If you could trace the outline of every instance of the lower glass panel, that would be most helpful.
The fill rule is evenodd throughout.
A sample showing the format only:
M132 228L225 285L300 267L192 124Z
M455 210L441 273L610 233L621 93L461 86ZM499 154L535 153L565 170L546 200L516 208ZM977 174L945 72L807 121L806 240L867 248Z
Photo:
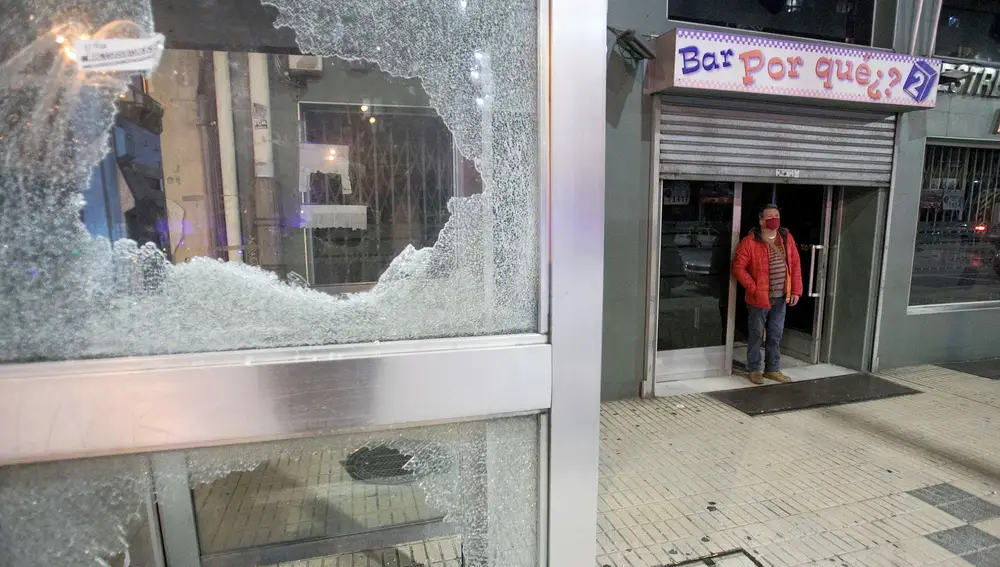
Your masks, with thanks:
M405 469L411 455L423 449L383 443L372 445L366 440L357 441L345 440L334 447L324 446L304 447L286 451L281 447L264 448L264 452L277 455L262 462L251 470L230 473L212 482L193 484L194 511L198 527L198 539L203 555L312 538L338 537L398 525L426 524L444 521L444 514L430 506L415 474ZM197 469L203 456L191 455L188 463ZM439 447L428 451L441 452Z
M101 566L118 567L157 566L156 557L160 549L156 532L151 529L150 518L155 515L149 461L145 455L129 456L4 467L0 467L0 564L4 567L60 567Z
M9 561L2 566L157 565L154 552L163 538L166 564L186 564L198 556L203 567L274 565L310 567L317 565L403 565L528 567L538 564L539 419L536 415L452 424L337 435L297 440L1 468L0 473L0 517L25 519L19 523L0 522L0 555ZM150 530L148 518L155 513L161 530Z
M663 196L657 351L724 345L726 340L733 210L734 184L726 182L661 181Z

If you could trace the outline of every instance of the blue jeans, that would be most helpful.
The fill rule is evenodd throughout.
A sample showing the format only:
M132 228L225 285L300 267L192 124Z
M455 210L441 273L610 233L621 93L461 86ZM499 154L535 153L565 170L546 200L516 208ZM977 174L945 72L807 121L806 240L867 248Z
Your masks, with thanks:
M766 335L764 372L779 372L781 368L781 356L779 346L782 337L786 311L786 302L784 296L770 298L771 308L767 309L748 305L749 314L748 333L747 370L752 372L761 370L760 350L764 332L766 327Z

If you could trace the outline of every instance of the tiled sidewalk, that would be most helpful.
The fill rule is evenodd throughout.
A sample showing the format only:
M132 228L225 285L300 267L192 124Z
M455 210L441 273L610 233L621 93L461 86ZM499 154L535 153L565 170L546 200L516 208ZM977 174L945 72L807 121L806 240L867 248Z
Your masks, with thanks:
M195 486L193 497L201 546L205 554L320 537L331 537L444 516L426 504L424 493L414 484L369 484L353 481L342 464L354 447L337 447L321 452L297 454L267 461L255 470L232 473L214 482Z
M857 566L1000 566L1000 502L996 491L1000 485L1000 382L926 365L887 374L922 390L924 394L837 407L751 418L703 395L616 402L603 406L598 565L625 567L667 565L731 549L746 549L761 565L780 566L814 565Z
M647 400L632 400L603 404L602 417L597 566L646 567L675 564L735 549L749 553L691 564L722 567L791 566L871 567L932 565L941 567L1000 566L1000 394L1000 382L930 366L890 372L885 376L924 391L917 395L829 408L751 418L702 394ZM363 553L344 554L280 564L284 567L358 567L461 566L459 538L442 538ZM218 496L240 496L239 483L199 491L196 501L209 529L201 535L214 544L238 541L222 537L218 525L231 525L232 506L209 505ZM266 529L239 531L266 535L268 542L284 541L289 535L273 527L291 525L288 518L276 518ZM301 472L280 464L255 474L288 477ZM271 480L268 500L250 502L253 511L285 493ZM341 497L363 498L356 490L380 491L388 487L356 487ZM332 485L349 483L342 473L328 472ZM421 494L405 495L424 506ZM408 498L390 498L387 502L409 502ZM336 501L328 490L319 497ZM353 520L368 526L363 514Z

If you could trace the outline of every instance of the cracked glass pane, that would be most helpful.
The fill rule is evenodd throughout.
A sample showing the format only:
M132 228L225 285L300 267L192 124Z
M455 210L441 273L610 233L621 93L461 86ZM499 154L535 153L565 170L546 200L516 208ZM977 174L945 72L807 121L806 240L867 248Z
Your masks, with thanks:
M143 455L0 467L0 517L19 520L0 522L0 567L156 566L154 550L162 534L150 531L148 518L159 515L153 524L162 526L169 564L178 545L201 557L203 564L228 557L228 564L310 567L321 564L448 567L530 567L537 565L539 423L537 415L452 424Z
M102 566L107 567L155 567L158 542L150 527L153 505L152 486L148 460L143 456L129 456L27 465L0 467L0 567L24 567L44 565L54 567Z
M538 418L533 416L378 432L189 451L187 458L202 554L251 553L254 548L323 541L299 559L320 556L342 559L378 555L378 561L366 565L454 565L512 567L528 567L537 564L538 494ZM371 534L366 540L378 545L353 549L337 543L361 533Z
M528 332L536 329L538 314L538 229L537 4L533 1L267 0L266 4L184 0L0 0L7 18L0 41L0 106L5 117L0 129L0 361L25 361L127 356ZM79 70L75 39L146 38L156 30L167 37L157 68L143 76Z

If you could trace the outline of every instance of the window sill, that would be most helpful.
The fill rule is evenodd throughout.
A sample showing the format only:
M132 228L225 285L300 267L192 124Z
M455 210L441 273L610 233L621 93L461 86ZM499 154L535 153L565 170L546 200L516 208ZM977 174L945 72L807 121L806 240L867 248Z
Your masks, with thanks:
M907 315L922 315L944 313L1000 309L1000 300L956 303L907 306Z

